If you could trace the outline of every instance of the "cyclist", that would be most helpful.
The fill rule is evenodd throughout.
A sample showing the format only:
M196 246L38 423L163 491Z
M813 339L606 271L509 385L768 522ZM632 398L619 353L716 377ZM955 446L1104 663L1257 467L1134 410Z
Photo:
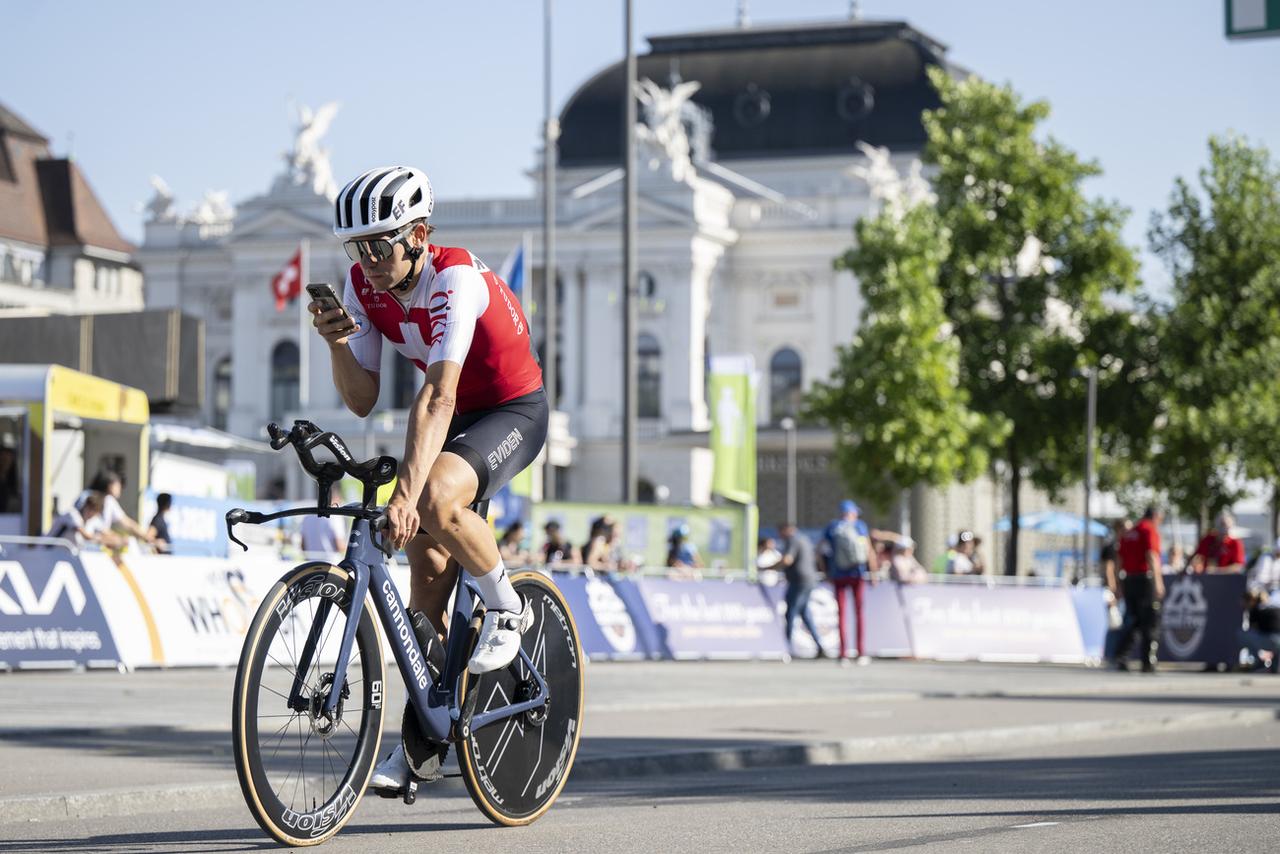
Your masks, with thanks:
M454 559L472 578L488 611L468 670L477 674L505 667L518 655L521 635L533 621L532 609L514 590L488 523L468 506L488 498L535 459L545 442L549 412L540 367L532 349L528 324L517 299L501 279L468 250L429 244L434 198L429 180L422 171L404 166L372 169L349 182L336 197L334 231L353 262L344 285L343 308L324 311L312 301L313 324L330 346L333 378L344 403L355 414L365 418L377 404L383 339L425 373L424 383L410 410L404 457L387 511L389 542L407 553L410 566L410 608L425 613L442 637L447 630L447 601L456 581ZM401 789L411 773L401 746L376 769L370 784L376 788Z

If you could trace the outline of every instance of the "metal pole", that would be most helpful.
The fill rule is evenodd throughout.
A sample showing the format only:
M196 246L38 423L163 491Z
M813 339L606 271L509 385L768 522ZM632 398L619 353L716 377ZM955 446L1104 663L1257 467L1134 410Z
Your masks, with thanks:
M1083 576L1086 580L1091 572L1091 501L1094 461L1094 438L1096 421L1097 366L1091 366L1088 371L1086 442L1084 493L1084 524L1083 539L1084 545L1083 568Z
M635 453L637 406L637 392L635 376L636 307L634 297L636 259L635 243L636 193L634 168L635 152L634 132L636 119L634 87L636 64L632 41L632 0L624 0L625 16L624 110L623 147L624 190L623 221L623 374L624 402L622 448L623 502L630 504L636 501L636 457Z
M544 358L544 386L550 409L556 411L558 399L558 350L557 346L558 324L558 295L555 253L557 140L559 133L558 122L552 115L552 0L545 0L544 11L544 211L543 219L544 291ZM543 495L546 500L556 500L555 466L549 464L544 468Z
M310 272L310 246L309 239L303 239L301 245L301 281L298 294L299 323L299 408L303 417L309 417L310 389L310 368L309 364L311 317L306 307L308 303L307 294L303 286L309 282Z
M780 424L785 434L786 462L786 522L790 524L796 524L797 516L796 497L796 424L794 419L786 417L781 420Z

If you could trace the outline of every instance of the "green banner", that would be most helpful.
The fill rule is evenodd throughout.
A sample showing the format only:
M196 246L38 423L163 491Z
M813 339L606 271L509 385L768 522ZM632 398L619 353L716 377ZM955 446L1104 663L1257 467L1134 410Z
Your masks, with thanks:
M714 459L712 492L741 504L756 504L756 420L755 375L753 360L748 356L713 358L709 382L709 399L712 421L711 444Z
M665 565L671 531L682 525L690 527L689 538L707 567L732 569L751 568L755 551L745 552L744 524L747 520L741 508L698 508L674 505L633 505L557 502L534 503L531 509L532 548L540 549L545 542L544 525L553 520L560 523L564 538L579 548L586 544L592 520L603 516L611 518L620 527L622 555L644 567L661 567Z

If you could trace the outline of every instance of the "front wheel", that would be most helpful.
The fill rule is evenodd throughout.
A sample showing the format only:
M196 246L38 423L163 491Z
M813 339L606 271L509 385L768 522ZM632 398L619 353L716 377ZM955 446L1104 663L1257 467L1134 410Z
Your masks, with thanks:
M352 606L353 577L345 570L322 562L299 566L281 579L265 597L246 637L235 681L232 717L234 752L238 777L247 805L262 829L281 843L297 846L317 845L337 833L352 816L371 775L383 724L384 666L381 635L371 613L373 603L365 601L347 669L338 675L333 667ZM324 700L331 690L340 690L340 702L332 715L324 713ZM318 649L304 672L301 666L309 641ZM297 674L301 673L300 701L289 705Z
M531 570L512 575L512 584L531 604L536 620L522 638L522 648L547 684L550 699L546 705L463 734L459 744L459 763L465 785L480 810L498 825L517 826L531 823L547 811L558 796L568 778L581 735L584 694L584 660L573 617L561 593L547 577ZM509 705L531 696L533 684L523 663L517 663L518 677L510 667L477 676L464 671L460 687L463 698L475 694L475 714Z

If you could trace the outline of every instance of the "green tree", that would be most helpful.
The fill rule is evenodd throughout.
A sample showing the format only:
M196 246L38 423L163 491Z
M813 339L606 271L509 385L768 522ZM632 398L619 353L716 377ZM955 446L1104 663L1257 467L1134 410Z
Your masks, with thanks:
M858 272L864 288L901 288L904 278L894 267L929 256L936 260L935 287L957 351L951 380L958 386L950 408L938 409L942 421L961 425L971 440L1000 460L1010 483L1012 526L1006 572L1016 572L1020 486L1025 476L1052 495L1081 478L1084 454L1085 366L1108 363L1100 378L1102 396L1113 395L1128 374L1123 356L1115 354L1108 335L1121 325L1123 311L1109 307L1103 297L1135 290L1137 263L1119 235L1125 212L1116 205L1085 198L1080 185L1100 170L1053 140L1040 140L1035 131L1049 113L1044 102L1024 104L1012 89L973 78L960 81L935 68L930 75L942 106L923 115L928 137L924 155L937 199L933 217L946 237L895 256L859 242L842 261ZM938 361L934 351L918 346L929 326L921 321L917 343L897 349L899 370L873 370L875 361L885 357L883 341L863 335L852 345L823 394L828 402L838 398L831 388L849 392L848 403L893 399L896 373L925 379L934 376L921 359ZM898 436L879 410L874 407L848 413L858 438L843 440L851 446L871 435L887 445ZM865 454L861 459L902 487L924 481L946 467L908 464L895 472ZM968 448L970 456L950 465L957 478L972 477L979 449ZM935 456L955 455L954 446L934 445ZM948 401L905 401L920 409ZM1098 425L1104 432L1114 427L1102 416ZM902 421L902 413L891 410L888 417Z
M1165 391L1158 441L1149 476L1183 512L1202 520L1237 498L1242 476L1264 479L1280 488L1280 400L1274 392L1280 377L1280 172L1267 149L1233 136L1211 138L1209 164L1199 172L1198 188L1180 178L1176 181L1167 210L1152 217L1150 235L1152 247L1171 270L1173 302L1166 314L1159 374Z
M938 271L949 250L949 236L931 205L919 204L901 213L889 205L876 217L862 220L856 225L857 248L836 261L836 267L852 270L860 279L865 303L862 326L852 344L839 349L835 383L816 383L807 400L808 416L831 424L837 436L837 466L854 493L883 509L913 483L943 486L956 480L969 481L989 467L988 449L1008 432L1002 418L986 418L968 407L968 393L958 385L959 342L950 331L937 282Z

